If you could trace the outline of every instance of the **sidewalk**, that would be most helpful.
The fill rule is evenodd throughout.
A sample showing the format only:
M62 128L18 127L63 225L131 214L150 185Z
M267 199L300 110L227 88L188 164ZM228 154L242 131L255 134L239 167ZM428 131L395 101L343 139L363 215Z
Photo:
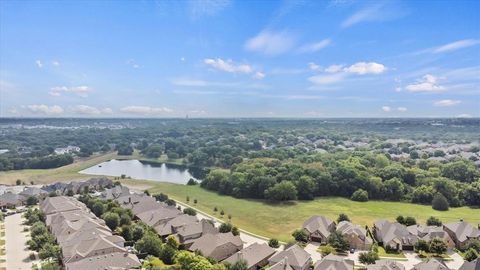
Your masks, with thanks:
M18 213L5 218L6 257L6 266L8 270L30 270L34 262L30 260L29 256L30 252L27 247L26 243L29 238L29 232L23 232L22 218L22 214Z

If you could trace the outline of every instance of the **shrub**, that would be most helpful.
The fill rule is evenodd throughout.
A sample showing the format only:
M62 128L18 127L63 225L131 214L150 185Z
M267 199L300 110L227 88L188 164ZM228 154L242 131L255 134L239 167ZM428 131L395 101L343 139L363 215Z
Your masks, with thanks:
M336 251L343 252L347 251L350 247L350 245L348 241L345 238L339 231L334 231L336 232L331 233L327 239L328 244L332 246L332 247L336 249Z
M336 254L336 251L334 247L333 249L333 247L329 245L325 245L325 246L320 247L320 252L323 257L328 255L331 254Z
M464 259L470 262L471 261L472 261L478 258L479 256L478 252L477 251L473 249L470 249L466 251L464 255Z
M154 194L153 196L157 201L164 202L169 199L168 196L168 195L161 193L157 194Z
M369 197L368 196L368 192L362 189L357 189L353 194L352 193L351 200L355 201L364 202L368 201Z
M107 213L103 215L103 219L105 220L105 224L113 231L119 226L120 222L120 218L118 214L116 213L111 212L107 212Z
M477 251L478 252L480 252L480 240L474 239L470 239L469 241L468 239L465 246L465 250L473 249Z
M222 233L227 233L232 231L232 226L233 228L232 224L228 223L222 223L219 228L219 232Z
M192 208L185 208L183 211L183 213L191 216L196 216L197 212Z
M38 203L38 199L34 196L29 196L26 201L26 204L29 206L36 205Z
M427 226L440 226L442 225L442 221L439 219L435 217L431 216L427 221L427 223L426 221Z
M436 210L443 211L447 211L449 208L449 204L445 196L440 193L437 193L434 197L432 201L432 208Z
M432 253L438 254L439 255L444 253L447 251L447 247L446 243L442 240L438 238L435 238L430 241L429 242L429 251Z
M231 231L234 236L238 236L240 233L239 229L237 228L239 227L233 226Z
M172 199L168 199L164 201L166 202L165 203L170 206L176 206L176 202Z
M187 183L187 185L197 185L197 181L196 181L192 178L191 177Z
M366 252L364 252L359 254L359 261L363 264L374 264L376 260L379 260L379 256L376 252L370 251Z
M268 245L273 248L277 248L281 245L279 245L279 241L276 239L272 239L274 238L270 239L268 242Z
M343 213L341 213L337 219L337 223L340 223L342 221L350 221L349 217L345 214Z
M301 242L307 242L308 240L308 233L303 229L296 229L292 234L292 235L296 241Z

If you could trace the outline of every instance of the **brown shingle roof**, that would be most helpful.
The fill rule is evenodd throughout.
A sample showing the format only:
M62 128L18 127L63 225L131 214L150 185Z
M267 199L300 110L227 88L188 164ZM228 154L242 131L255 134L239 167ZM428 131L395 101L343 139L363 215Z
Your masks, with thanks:
M245 248L229 257L224 261L232 264L239 260L243 260L247 261L248 269L258 264L262 261L272 256L275 252L275 250L266 244L253 243L253 244Z

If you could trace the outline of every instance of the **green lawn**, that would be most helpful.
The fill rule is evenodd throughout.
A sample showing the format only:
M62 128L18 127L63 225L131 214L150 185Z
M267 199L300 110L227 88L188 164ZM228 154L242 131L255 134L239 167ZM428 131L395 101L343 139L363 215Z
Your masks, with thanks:
M186 196L190 196L190 204L193 205L193 199L199 200L196 207L205 212L215 215L213 208L218 206L219 212L223 209L226 213L223 219L227 220L228 213L233 216L232 222L241 228L256 234L268 237L274 237L282 241L291 240L291 232L302 225L303 221L313 215L324 215L335 220L340 212L348 215L354 223L371 226L374 221L383 218L393 220L399 215L406 215L415 217L418 222L425 222L428 217L435 216L445 222L457 220L461 218L472 223L480 223L480 211L469 207L453 208L444 212L434 210L429 206L406 203L377 201L361 202L356 202L343 198L321 198L311 201L280 204L270 204L263 201L255 200L238 199L228 196L223 196L203 189L198 186L190 186L139 180L124 180L128 184L150 186L150 193L163 192L175 199L186 203ZM221 217L217 212L216 216Z
M401 252L395 253L387 253L383 247L378 247L378 253L379 257L385 257L401 259L406 259L405 255Z

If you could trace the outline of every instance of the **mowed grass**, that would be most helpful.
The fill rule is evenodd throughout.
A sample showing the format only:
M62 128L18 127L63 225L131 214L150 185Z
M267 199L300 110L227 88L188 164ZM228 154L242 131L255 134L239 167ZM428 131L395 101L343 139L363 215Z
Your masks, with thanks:
M150 194L162 192L177 200L186 203L186 196L190 197L190 205L194 205L193 200L197 198L198 202L195 207L207 213L220 217L219 211L225 210L224 220L228 220L228 214L232 215L232 222L241 228L256 234L285 241L291 240L291 233L297 228L301 227L302 223L312 215L324 215L335 221L340 213L346 213L354 223L371 226L375 220L386 218L393 221L398 215L411 216L415 217L417 221L423 223L431 216L439 217L443 222L455 221L462 218L466 221L476 224L480 222L480 210L467 207L452 208L448 211L437 211L428 206L408 203L376 201L363 202L355 202L345 198L333 197L318 198L312 201L278 204L272 204L259 200L238 199L228 196L224 196L208 191L197 186L191 186L149 181L131 180L121 181L130 185L150 186ZM214 207L219 209L218 213L213 212Z

